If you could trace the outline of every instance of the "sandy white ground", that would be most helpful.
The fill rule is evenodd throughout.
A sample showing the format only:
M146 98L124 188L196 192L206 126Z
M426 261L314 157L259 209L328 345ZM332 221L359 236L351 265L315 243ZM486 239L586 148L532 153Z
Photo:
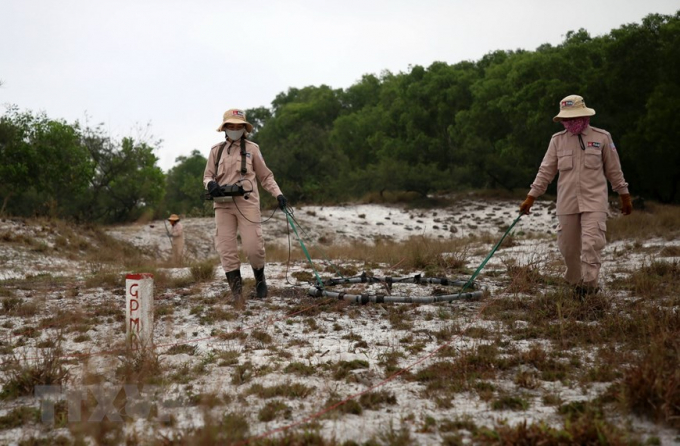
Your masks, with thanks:
M373 204L361 204L341 206L304 206L294 208L294 216L302 229L305 241L315 242L322 238L325 243L347 243L353 241L373 242L376 238L401 241L418 234L434 238L458 238L481 233L501 234L501 228L506 229L517 217L517 203L499 200L482 201L463 198L448 209L408 210L400 206L388 206ZM112 235L129 241L138 246L150 248L168 257L171 247L162 220L143 224L135 224L114 228L108 231ZM185 229L188 257L199 259L216 256L213 242L214 230L214 218L187 218L183 222ZM514 231L554 234L557 223L555 216L554 203L547 201L538 201L534 207L530 218L523 217L516 226ZM264 210L262 218L267 221L262 225L266 243L288 244L288 229L284 215L279 210L272 215L271 210Z
M274 292L266 303L250 299L247 310L235 320L202 325L199 317L211 309L194 312L196 300L225 295L224 273L216 265L214 281L202 286L197 296L187 289L163 290L157 298L156 305L173 305L173 315L155 321L154 338L162 354L178 342L196 346L194 354L162 355L163 364L170 370L192 365L220 351L239 351L241 364L246 357L256 369L274 365L277 370L240 387L231 383L231 368L208 364L206 372L189 385L174 384L163 389L164 410L177 420L174 430L202 426L204 414L191 405L189 394L211 393L235 395L254 382L269 386L284 382L300 381L316 389L313 398L284 401L292 410L292 418L258 423L256 415L251 417L251 436L284 426L324 409L331 392L344 397L362 392L381 382L385 376L378 363L385 354L396 351L404 353L398 365L406 368L442 345L428 332L445 329L455 323L461 327L484 326L494 323L477 318L481 302L455 302L451 304L424 305L412 308L413 328L395 331L385 319L386 308L378 305L357 307L353 312L323 314L313 317L318 328L310 332L304 322L307 316L286 317L292 310L316 303L312 298L284 297L280 294L297 282L292 273L310 270L305 263L267 264L268 283ZM370 242L380 237L399 241L418 234L440 239L486 233L499 237L517 215L517 202L462 200L449 209L406 210L397 206L355 205L330 207L308 206L295 209L295 216L304 230L307 242L344 243L356 240ZM395 430L407 425L418 444L432 444L441 441L437 433L417 432L427 416L439 420L471 417L478 426L491 426L502 418L513 424L523 420L544 421L557 426L561 421L553 406L544 405L541 398L546 389L566 402L593 399L603 387L595 384L584 387L547 381L524 395L532 404L527 411L496 411L474 393L457 394L450 409L442 409L420 396L421 384L396 379L375 390L388 390L396 396L398 404L378 410L366 410L361 416L349 415L321 421L324 437L364 442L393 423ZM504 271L506 262L547 264L560 258L553 235L557 223L552 202L538 201L530 217L523 217L514 229L515 233L543 234L547 237L520 239L514 247L504 248L490 261L485 271ZM73 278L74 282L90 274L93 266L51 256L14 244L0 244L0 279L23 278L40 273ZM90 342L76 342L69 336L62 345L66 353L94 353L82 359L71 361L72 383L80 383L85 370L109 374L120 362L112 355L98 354L122 339L120 323L108 323L89 330ZM109 228L108 233L167 259L171 246L162 221ZM281 372L290 361L312 365L356 359L369 361L369 368L355 371L356 382L337 381L327 377L298 378ZM83 302L94 304L114 301L124 311L124 293L97 288L72 297L64 294L64 289L46 290L42 296L47 314L76 307ZM184 219L188 258L200 259L216 257L213 245L214 223L212 218ZM647 262L645 255L612 255L625 248L625 241L607 246L602 276L616 274L624 262L631 268ZM223 340L214 333L251 332L256 329L273 336L273 345L291 353L290 359L283 359L276 350L252 338ZM288 232L280 211L263 227L267 243L288 244ZM43 239L49 247L55 241L44 230L6 219L0 223L0 233L21 231ZM252 395L246 397L246 409L236 400L212 410L217 414L242 409L254 415L268 401ZM637 419L631 421L643 432L660 437L668 445L677 434ZM0 442L12 443L40 432L13 428L0 432ZM36 354L35 344L56 334L45 328L39 338L27 339L24 347L15 348L15 353ZM486 341L455 335L450 346L463 351ZM494 296L503 292L503 282L489 275L479 279ZM39 316L27 319L3 316L2 321L14 327L39 324ZM416 355L405 349L400 340L409 336L426 346ZM0 417L19 405L36 404L29 397L0 405ZM150 432L150 424L142 420L126 425L126 431ZM651 253L678 241L652 240L645 242ZM469 255L470 269L477 266L491 246ZM413 285L398 285L407 293L430 293L427 289ZM512 380L495 382L497 389L516 389ZM358 346L347 334L359 336L368 346ZM516 341L518 348L527 349L532 345L526 341ZM248 266L241 268L245 279L253 277ZM0 329L10 343L12 329ZM188 269L175 269L173 275L189 274ZM32 297L16 289L17 295L27 300ZM451 316L450 320L437 317L443 311ZM390 273L379 269L372 271L377 275ZM429 363L414 365L414 371Z

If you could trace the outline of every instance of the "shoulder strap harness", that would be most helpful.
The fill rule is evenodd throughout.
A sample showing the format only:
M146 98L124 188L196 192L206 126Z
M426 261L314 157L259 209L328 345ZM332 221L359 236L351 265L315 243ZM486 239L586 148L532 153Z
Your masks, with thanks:
M241 167L240 172L243 177L247 173L246 162L246 142L245 138L241 138L240 143ZM218 166L224 149L227 144L227 140L221 144L216 158L215 167L215 176L218 171Z

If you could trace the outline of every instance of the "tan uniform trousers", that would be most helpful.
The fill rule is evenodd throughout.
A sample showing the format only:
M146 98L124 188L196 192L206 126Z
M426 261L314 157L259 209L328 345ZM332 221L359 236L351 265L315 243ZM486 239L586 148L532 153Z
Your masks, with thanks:
M184 247L184 237L177 237L179 238L173 239L172 252L173 263L177 266L182 266L182 259Z
M221 265L226 273L240 268L240 262L237 243L237 230L241 237L242 246L250 264L255 269L262 269L265 264L265 250L260 221L261 215L258 208L251 206L239 204L238 208L233 203L226 207L215 208L215 217L216 225L215 246L221 260Z
M182 265L184 246L184 240L183 227L181 222L177 222L172 227L170 234L172 238L171 240L172 246L172 261L175 266L180 266Z
M567 269L565 278L571 284L575 285L582 282L586 285L597 286L598 279L601 266L601 253L606 243L606 212L585 212L574 214L558 215L559 224L558 233L558 245L566 264Z

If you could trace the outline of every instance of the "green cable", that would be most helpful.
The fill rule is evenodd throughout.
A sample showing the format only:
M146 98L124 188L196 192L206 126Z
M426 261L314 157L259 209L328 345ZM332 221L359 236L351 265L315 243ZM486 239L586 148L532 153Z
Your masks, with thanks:
M498 242L496 244L491 251L463 287L460 292L461 293L471 285L474 281L477 276L486 264L495 253L503 241L516 224L519 221L523 214L520 213Z
M330 261L329 257L326 253L321 247L317 246L316 247L321 253L326 263L332 267L336 274L342 278L342 279L346 279L342 273L334 263ZM305 229L301 227L301 226L293 216L293 221L297 223L298 227L302 232L305 235L307 235Z
M286 209L285 212L288 221L296 235L304 253L307 258L316 277L317 281L319 287L323 289L323 283L319 275L314 267L313 263L309 254L304 244L302 239L298 233L294 223L288 211Z

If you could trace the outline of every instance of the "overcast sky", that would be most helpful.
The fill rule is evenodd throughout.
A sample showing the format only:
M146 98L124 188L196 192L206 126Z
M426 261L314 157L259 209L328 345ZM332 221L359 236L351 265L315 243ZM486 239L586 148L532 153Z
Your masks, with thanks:
M15 104L22 110L43 111L51 118L102 124L111 137L135 136L138 128L150 124L153 137L164 140L156 154L164 171L175 165L175 158L198 148L206 157L210 146L224 138L216 130L225 109L269 106L277 94L294 87L325 84L335 88L347 88L359 80L363 74L407 71L410 64L428 66L436 60L452 64L465 60L475 61L493 50L534 49L543 43L560 44L568 31L584 28L596 37L627 23L637 22L650 13L673 14L680 9L680 0L584 0L564 1L528 0L263 0L259 1L163 0L0 0L0 105Z

